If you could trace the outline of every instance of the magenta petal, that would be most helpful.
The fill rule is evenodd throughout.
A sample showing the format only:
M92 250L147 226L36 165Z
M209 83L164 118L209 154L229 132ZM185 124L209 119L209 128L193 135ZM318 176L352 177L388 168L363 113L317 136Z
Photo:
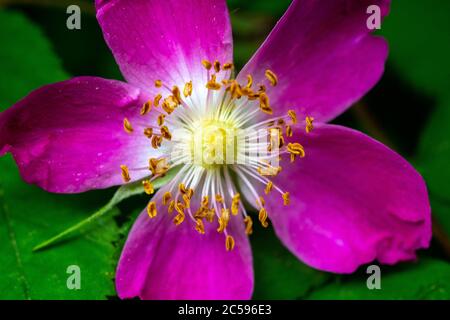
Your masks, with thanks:
M261 47L240 73L241 81L248 74L252 74L256 82L264 81L264 71L269 68L278 75L279 83L274 89L269 86L268 93L275 111L283 112L293 108L301 112L302 117L312 115L317 121L325 122L334 118L365 94L379 79L383 71L388 49L384 39L370 35L370 31L366 26L366 21L369 16L366 12L368 5L379 5L384 16L389 10L389 0L338 0L328 1L306 0L295 0Z
M251 299L253 287L253 274L251 248L243 227L243 220L236 217L230 220L229 233L234 237L236 244L234 250L228 252L225 248L225 236L215 230L217 223L211 224L205 222L206 233L202 235L195 231L192 221L186 220L179 226L174 225L165 208L161 208L157 218L150 219L145 211L141 214L131 230L121 256L116 275L116 286L119 297L124 298L138 297L142 299Z
M223 63L232 61L232 35L228 12L225 0L127 0L100 1L96 0L97 18L104 34L105 39L112 51L121 70L127 81L143 88L151 88L155 80L161 80L170 86L175 84L180 86L191 80L200 79L203 88L206 81L206 72L201 63L201 59L218 60Z
M343 273L353 272L358 266L378 259L381 263L390 264L415 258L415 250L428 247L431 236L430 207L426 187L422 177L400 156L380 143L357 131L334 125L316 126L312 133L302 135L299 139L305 148L306 158L298 159L293 165L285 164L282 172L276 180L279 185L291 193L291 206L285 206L275 201L269 201L269 214L277 234L286 246L301 260L313 267L327 271Z
M91 77L82 77L42 87L33 92L0 115L0 150L2 154L8 151L14 156L24 180L38 185L48 191L62 193L81 192L89 189L102 188L122 184L120 165L124 164L131 168L146 167L150 156L154 152L145 136L141 133L138 121L141 99L140 90L122 82ZM127 134L122 127L125 116L135 125L135 134ZM148 170L130 171L132 179L137 179L148 174Z

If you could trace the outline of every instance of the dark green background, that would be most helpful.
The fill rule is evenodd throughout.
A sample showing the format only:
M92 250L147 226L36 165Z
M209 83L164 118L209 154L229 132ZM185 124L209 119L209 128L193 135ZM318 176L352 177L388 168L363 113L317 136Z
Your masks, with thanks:
M383 24L381 32L390 42L390 54L385 74L375 88L360 102L334 122L356 128L387 144L411 161L424 176L428 185L433 211L433 237L431 249L420 252L418 261L390 267L382 266L382 290L367 290L365 265L352 275L341 276L319 272L300 263L281 245L272 232L257 228L252 238L254 253L256 280L254 298L267 299L450 299L450 293L450 92L449 88L450 78L450 0L393 0L391 14ZM53 195L42 191L21 181L15 165L10 156L0 158L0 299L96 299L115 298L113 279L115 265L128 229L134 217L146 203L145 197L134 197L122 203L111 214L58 245L42 252L31 253L33 246L85 218L108 201L115 190L95 191L80 195ZM0 111L5 109L37 87L79 75L93 75L116 79L122 78L104 42L90 1L38 0L0 0ZM236 65L242 66L254 52L289 4L289 0L229 0L234 33ZM82 30L70 32L66 27L66 6L77 3L82 9ZM66 288L66 268L71 264L80 265L82 272L82 289L74 292Z

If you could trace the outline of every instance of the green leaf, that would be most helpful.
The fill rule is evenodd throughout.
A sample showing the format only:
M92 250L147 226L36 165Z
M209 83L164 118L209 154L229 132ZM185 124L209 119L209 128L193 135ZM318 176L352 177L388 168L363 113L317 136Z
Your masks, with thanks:
M68 75L64 71L59 60L53 53L50 45L40 30L30 22L21 14L11 11L6 11L0 10L0 37L1 41L0 58L0 110L4 110L18 100L26 95L31 91L42 85L67 79Z
M426 180L432 204L433 214L442 225L449 235L450 233L450 125L450 95L448 89L450 81L450 37L448 31L450 27L450 20L448 16L450 9L450 2L446 0L436 0L430 1L412 0L410 1L393 1L391 13L384 23L381 32L389 40L390 52L389 61L404 78L422 94L428 94L436 101L433 112L420 139L419 146L414 162L416 166Z
M303 297L309 292L329 279L330 275L313 269L303 264L285 248L276 237L272 229L263 229L257 226L251 238L254 258L255 278L255 287L253 299L298 299Z
M112 243L116 241L119 233L116 223L111 219L100 219L96 221L95 228L84 229L78 237L74 238L64 246L60 246L44 252L32 253L33 246L63 228L87 217L102 201L106 201L110 195L110 191L97 191L82 195L60 195L50 194L34 186L26 185L19 176L17 168L10 155L0 158L0 264L2 268L2 275L0 279L0 299L100 299L114 294L113 276L115 247ZM0 85L1 109L5 109L37 87L64 79L68 77L41 31L22 15L16 12L0 10L0 37L2 44L0 51ZM65 272L70 265L78 265L81 271L81 290L68 290L66 283L67 279L70 275Z
M391 267L381 266L381 289L368 290L367 285L367 279L371 274L364 273L359 275L349 276L343 276L334 283L312 293L309 299L418 299L447 299L450 295L450 264L446 262L429 258L422 258L416 263L410 263Z
M383 23L381 33L388 39L390 49L389 62L418 89L429 94L444 94L448 92L448 84L450 80L450 38L448 30L450 30L450 20L448 16L450 9L450 0L433 0L429 1L417 0L403 1L392 1L390 14Z
M437 216L439 221L443 226L449 235L450 233L450 167L449 163L450 159L450 98L444 98L439 102L435 111L432 115L422 136L420 143L418 154L415 160L420 171L426 180L432 203L433 214Z
M428 123L427 127L422 135L417 161L423 174L428 182L430 191L434 194L438 195L443 198L450 200L450 167L449 163L450 159L450 97L438 104L436 109Z
M111 199L102 207L87 218L68 228L49 239L42 242L34 247L32 251L38 251L48 247L62 240L86 227L96 223L98 219L105 217L107 213L112 211L118 203L132 196L144 193L142 185L143 179L135 182L121 186L115 193ZM155 189L159 188L165 184L174 177L178 171L175 167L167 173L164 177L157 179L153 185Z
M9 155L0 159L0 166L2 173L0 177L0 239L1 245L0 264L2 268L2 277L0 277L0 299L99 299L115 293L112 281L115 249L112 243L118 239L118 227L112 219L100 219L96 221L95 227L83 231L79 236L62 246L55 247L44 252L32 253L33 246L64 226L70 225L83 218L97 205L99 197L104 197L101 193L95 192L83 195L59 195L51 194L22 182L17 171L15 163ZM81 270L81 290L69 290L66 285L68 275L65 270L71 265L78 265Z

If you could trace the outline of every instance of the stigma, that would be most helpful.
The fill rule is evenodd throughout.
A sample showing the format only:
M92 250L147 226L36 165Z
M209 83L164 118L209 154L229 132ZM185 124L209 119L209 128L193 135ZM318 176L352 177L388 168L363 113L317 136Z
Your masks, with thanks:
M257 213L255 217L264 228L268 228L270 214L266 207L266 201L277 201L286 206L291 204L290 191L281 189L273 179L283 170L280 161L284 156L290 157L287 165L308 155L301 143L293 140L299 120L295 111L290 109L285 115L274 116L277 112L272 106L267 87L274 89L281 81L273 70L264 70L265 80L256 84L252 75L247 75L245 83L240 83L232 77L234 66L229 62L203 60L199 62L205 70L206 79L189 79L185 83L169 84L155 78L154 85L159 92L140 107L141 117L147 117L149 113L156 113L157 117L139 132L139 127L130 122L126 117L123 121L123 129L128 134L143 134L149 141L149 148L158 149L160 157L148 159L148 177L141 182L145 193L153 196L147 207L147 213L150 220L160 214L171 215L175 226L189 222L200 236L208 232L217 232L224 235L225 250L232 251L235 247L233 223L243 223L247 236L253 233L253 219L244 206L244 200L255 208ZM172 168L178 169L174 178L155 193L154 181L164 176ZM123 164L120 169L125 183L131 182L133 169ZM303 121L306 134L313 130L313 118L308 116ZM204 100L199 103L194 97L203 96ZM208 224L216 224L212 229Z

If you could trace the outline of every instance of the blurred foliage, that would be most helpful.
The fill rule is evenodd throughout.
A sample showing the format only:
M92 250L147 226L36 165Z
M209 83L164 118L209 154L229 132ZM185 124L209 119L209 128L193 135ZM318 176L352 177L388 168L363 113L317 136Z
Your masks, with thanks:
M366 286L367 277L364 265L356 274L340 276L320 272L304 265L286 250L271 231L257 229L251 239L254 250L255 282L254 299L329 299L450 299L449 239L450 227L450 102L448 86L449 82L450 30L448 15L450 2L446 0L396 0L392 2L391 15L384 21L381 34L389 40L390 54L385 75L380 82L357 107L338 118L335 122L362 130L387 144L409 158L424 175L430 190L433 211L442 230L430 249L417 262L382 268L382 290L369 291ZM0 240L9 245L2 252L1 263L11 270L0 278L0 299L7 291L10 298L103 298L114 294L112 277L121 246L125 239L122 230L128 230L145 203L143 196L128 200L119 206L120 212L114 219L97 221L100 227L82 231L80 235L72 240L43 252L34 254L29 251L36 244L86 217L106 202L112 191L94 192L75 196L51 195L21 182L11 158L0 159L3 174L0 179ZM34 1L30 0L0 0L0 4L23 12L27 18L11 10L0 13L0 107L5 108L39 86L77 75L93 75L116 79L122 78L98 26L91 1L69 1L83 7L82 30L70 31L65 28L67 0ZM233 28L235 61L238 68L242 67L254 53L289 5L290 0L262 0L256 1L228 0ZM67 291L65 284L65 268L71 264L79 264L83 272L82 291Z
M440 96L438 102L426 129L423 134L420 143L419 152L416 161L419 169L422 173L427 182L432 203L433 213L437 216L438 220L445 228L448 234L450 232L450 94L448 97Z
M450 269L447 263L442 261L426 258L422 258L419 263L414 264L412 263L400 265L393 267L381 267L381 289L368 290L366 283L368 276L373 273L368 274L361 272L350 277L336 277L335 282L324 287L312 293L308 299L412 299L416 300L429 299L447 299L450 295Z
M2 44L0 52L0 98L0 110L5 109L34 89L44 84L56 81L67 79L68 75L64 71L61 66L60 60L53 54L50 44L40 30L26 20L21 14L9 12L0 11L0 38Z
M254 233L251 237L251 242L254 256L255 282L254 299L298 299L307 296L313 289L322 285L328 281L331 275L326 273L317 271L303 264L286 249L277 238L272 228L264 229L257 224L254 229Z
M447 233L450 233L450 89L450 20L448 16L450 9L450 2L445 0L424 1L415 0L411 1L394 1L392 5L392 13L383 26L383 35L387 37L390 43L390 61L392 66L410 85L416 91L429 97L429 103L423 107L432 111L431 116L419 138L417 150L414 159L416 166L422 173L428 185L434 215L438 217L436 221L442 224ZM405 121L409 120L408 115L405 115Z
M427 182L432 203L433 213L437 216L437 221L443 225L446 231L450 234L450 92L450 20L447 15L450 10L450 2L445 0L425 1L394 1L393 6L394 14L386 22L383 34L390 40L392 65L415 90L429 96L434 102L427 106L432 112L430 119L421 135L415 160L418 167Z
M430 109L434 107L433 113L421 137L416 160L428 184L432 197L436 196L436 200L450 201L450 129L450 38L450 20L448 16L450 9L450 2L445 0L425 1L414 0L412 1L394 1L392 5L392 13L383 26L383 35L390 40L390 61L393 66L415 90L432 97L432 101L425 107ZM440 216L450 224L450 213Z
M423 93L435 96L449 95L450 71L449 67L450 39L450 20L448 16L450 9L450 2L446 0L433 0L429 1L411 0L392 1L390 16L383 23L381 34L389 40L390 47L389 58L392 65L415 89Z

